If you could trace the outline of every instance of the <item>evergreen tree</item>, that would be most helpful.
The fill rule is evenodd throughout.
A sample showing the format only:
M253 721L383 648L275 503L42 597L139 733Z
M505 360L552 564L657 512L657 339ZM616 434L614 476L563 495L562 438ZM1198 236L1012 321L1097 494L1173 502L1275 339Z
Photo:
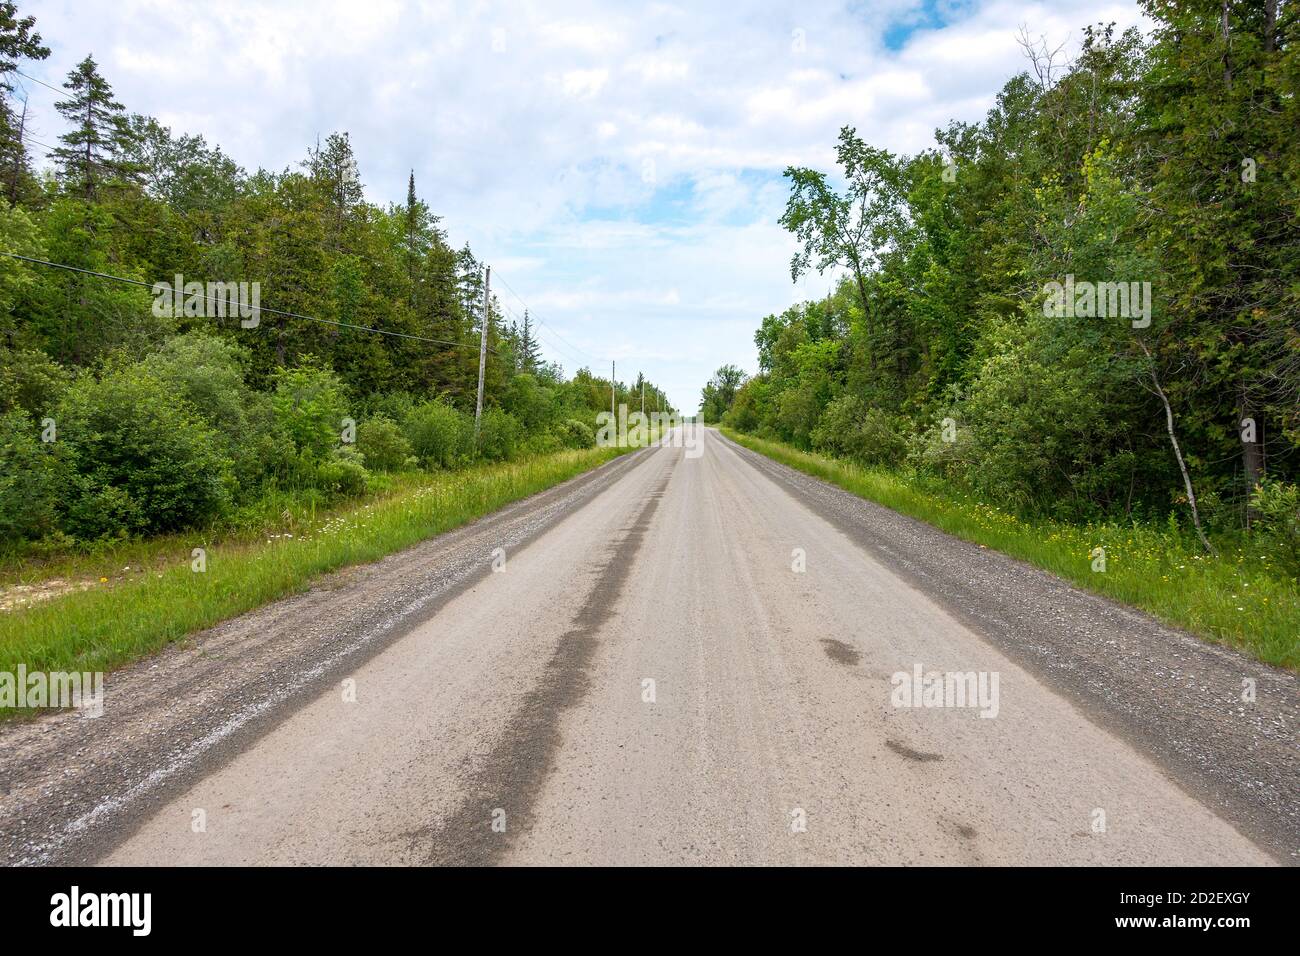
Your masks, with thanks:
M101 75L92 56L88 55L69 75L63 86L71 92L71 98L56 103L56 108L74 128L60 137L64 145L53 152L60 169L60 178L69 192L79 192L88 200L93 200L102 184L113 179L135 180L139 173L127 157L133 138L123 106L114 99L111 87Z
M364 201L364 193L360 178L359 168L347 132L329 134L323 148L319 146L309 151L309 157L305 164L312 179L323 187L337 224L341 225Z
M415 187L414 170L409 174L406 204L402 209L403 231L403 251L409 287L409 302L414 307L416 300L416 286L421 264L426 257L432 244L436 241L441 241L441 235L437 227L440 217L432 215L427 204L418 199Z
M528 310L525 309L522 326L519 331L519 363L522 371L531 374L536 374L540 361L539 345L533 333L533 328Z

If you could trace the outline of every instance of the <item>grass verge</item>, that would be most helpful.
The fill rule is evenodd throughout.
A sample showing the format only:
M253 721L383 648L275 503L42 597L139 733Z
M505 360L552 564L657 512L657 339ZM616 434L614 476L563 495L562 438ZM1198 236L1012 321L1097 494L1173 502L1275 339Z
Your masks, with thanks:
M1078 525L1019 518L936 480L921 479L885 469L864 468L723 428L723 433L739 444L779 462L954 535L1038 566L1082 587L1136 607L1209 640L1230 645L1269 664L1293 670L1300 669L1300 588L1267 557L1240 547L1221 547L1217 557L1204 554L1194 540L1178 530L1154 525L1113 523ZM1093 571L1094 548L1105 551L1105 572Z
M20 662L30 671L104 671L154 651L169 642L305 588L318 576L351 565L371 562L453 528L596 467L628 449L596 448L564 451L517 462L477 466L461 471L411 477L384 494L336 508L294 532L210 546L203 574L192 571L189 545L178 551L178 538L133 545L137 573L82 590L74 590L0 615L0 672L14 672Z

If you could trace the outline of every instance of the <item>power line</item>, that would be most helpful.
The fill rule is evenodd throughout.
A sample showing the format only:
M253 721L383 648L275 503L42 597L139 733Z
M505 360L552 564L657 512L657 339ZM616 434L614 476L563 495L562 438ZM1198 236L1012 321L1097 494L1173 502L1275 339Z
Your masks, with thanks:
M258 306L256 310L259 314L263 312L275 315L305 320L358 331L369 332L405 339L461 348L479 348L479 346L364 326L287 311ZM146 288L153 289L156 284L143 281L21 255L10 252L0 252L2 254L22 261ZM212 301L229 302L225 298L197 293L188 297Z
M589 365L589 360L578 354L572 349L567 349L561 346L558 342L552 341L544 337L544 331L542 325L536 325L534 330L540 338L563 359L575 362L578 367ZM522 319L517 312L506 303L498 299L498 304L517 324L521 323ZM547 330L554 334L547 326Z
M70 94L68 90L55 87L33 76L16 69L12 71L18 75L23 77L49 89L57 93L61 96L66 96Z
M498 272L498 281L508 289L511 293L531 314L535 314L539 325L544 326L549 329L556 338L567 344L569 348L593 361L597 361L597 357L569 342L555 329L547 323L543 317L528 305Z

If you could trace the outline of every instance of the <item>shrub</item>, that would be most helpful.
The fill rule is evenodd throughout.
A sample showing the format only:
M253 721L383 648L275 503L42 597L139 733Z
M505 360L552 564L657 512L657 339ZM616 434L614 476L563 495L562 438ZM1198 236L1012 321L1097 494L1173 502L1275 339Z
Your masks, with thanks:
M738 390L730 408L723 416L723 424L742 432L754 432L761 426L766 407L769 386L765 377L760 376L747 380Z
M811 434L813 448L864 464L898 465L907 452L907 443L889 416L881 410L871 406L858 395L845 394L829 403Z
M71 381L71 375L42 351L8 351L0 348L0 412L16 409L24 409L38 420L48 415Z
M557 414L554 389L541 384L534 375L527 373L513 375L508 384L501 406L529 433L542 432L555 420Z
M277 413L272 396L257 392L248 392L243 431L232 438L231 444L232 472L239 487L252 495L267 479L290 476L294 472L297 455L295 444Z
M366 467L380 471L396 471L406 467L414 460L413 447L394 421L383 415L375 415L359 423L357 431L357 449L363 454Z
M40 426L22 410L0 414L0 540L18 540L42 537L53 530L58 496L52 446L42 443L38 438Z
M592 426L578 419L568 419L556 424L554 431L563 446L571 448L589 448L595 446L595 431Z
M221 455L215 436L190 405L138 365L108 373L99 379L85 374L73 384L56 410L57 438L66 456L69 488L63 506L64 529L81 538L167 532L190 527L220 513L228 502L226 479L230 462Z
M516 450L518 454L535 456L554 453L564 447L560 437L553 431L549 429L543 429L535 432L526 433L518 444Z
M416 402L409 393L401 391L393 391L376 396L372 396L368 399L366 410L370 416L383 416L395 422L403 422L416 406Z
M248 388L243 378L248 352L236 344L201 331L195 331L171 339L144 360L144 368L189 402L210 426L222 452L232 463L231 472L238 487L251 493L269 476L287 474L296 449L286 427L279 419L272 398Z
M325 459L339 443L343 419L347 414L347 403L340 380L331 370L308 366L279 371L272 403L277 417L298 451L318 459Z
M236 344L203 332L195 331L169 339L159 350L146 357L143 363L145 369L154 377L176 389L223 438L237 437L244 428L248 391L244 381L244 365L248 353Z
M316 466L316 486L322 490L336 496L348 497L363 494L369 487L369 475L364 465L362 455L356 448L344 446L333 450L330 455Z
M922 432L918 447L913 451L912 462L919 468L949 479L963 478L974 455L971 429L962 422L955 410L947 410L942 414L936 414L934 421ZM951 431L945 430L944 418L951 419Z
M1121 386L1121 371L1096 362L1087 350L1078 346L1048 359L1040 354L1041 336L983 364L961 409L964 422L972 429L972 459L965 477L982 496L1020 510L1066 518L1086 516L1095 508L1123 501L1132 481L1134 462L1125 452L1131 433L1132 397L1144 394L1140 388Z
M520 438L522 429L518 422L506 412L498 408L490 408L483 411L477 448L479 456L488 461L496 461L507 460L514 457Z
M1300 578L1300 486L1266 478L1256 487L1252 496L1251 504L1256 513L1256 530L1286 572Z
M469 457L473 447L473 419L438 399L415 406L403 423L403 431L416 456L428 467L453 468Z

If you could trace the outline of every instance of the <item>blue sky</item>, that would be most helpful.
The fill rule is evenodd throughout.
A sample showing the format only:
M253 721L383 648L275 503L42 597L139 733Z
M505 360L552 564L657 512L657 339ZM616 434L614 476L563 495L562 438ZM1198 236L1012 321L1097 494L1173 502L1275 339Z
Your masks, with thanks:
M641 370L666 386L675 405L694 410L704 381L723 362L755 370L754 330L763 316L827 291L831 276L790 282L791 238L776 225L786 198L780 170L791 164L831 169L836 131L852 124L873 144L908 153L930 146L935 127L982 116L1005 80L1025 66L1015 38L1020 27L1071 47L1087 23L1114 20L1121 28L1141 21L1135 2L910 0L849 3L633 4L618 2L486 3L208 0L40 0L19 5L34 16L54 55L33 72L56 86L75 62L92 51L121 102L180 131L203 134L248 168L282 169L303 160L308 146L334 130L349 130L371 201L402 200L409 170L456 245L468 241L493 270L502 305L520 315L526 303L541 320L543 352L571 372L584 363L603 372L614 358L625 381ZM63 131L51 91L29 83L37 138L49 143Z

